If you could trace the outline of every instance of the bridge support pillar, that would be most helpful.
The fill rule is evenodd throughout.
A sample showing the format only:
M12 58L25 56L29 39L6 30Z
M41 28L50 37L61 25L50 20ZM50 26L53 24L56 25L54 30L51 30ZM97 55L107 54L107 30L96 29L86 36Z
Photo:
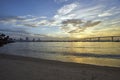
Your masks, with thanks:
M100 37L98 37L98 43L100 41Z
M111 39L113 43L114 40L114 37L112 35Z

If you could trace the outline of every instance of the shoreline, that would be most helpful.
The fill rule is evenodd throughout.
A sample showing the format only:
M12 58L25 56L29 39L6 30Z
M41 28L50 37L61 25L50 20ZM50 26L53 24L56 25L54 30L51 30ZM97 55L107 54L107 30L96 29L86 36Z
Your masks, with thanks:
M65 63L69 64L80 65L78 66L82 65L85 66L98 67L99 69L99 67L103 68L101 67L105 68L109 68L114 69L112 68L120 69L120 67L108 66L104 66L91 64L79 63L71 62L67 62L54 60L42 59L40 58L30 57L18 55L8 54L0 54L0 59L5 59L18 60L25 61L38 62L45 62L50 63L48 62L53 63L54 63L58 64L56 63L61 64L67 64Z
M115 67L99 66L89 64L85 64L69 62L64 62L51 60L47 60L36 58L27 57L14 55L2 54L0 54L0 80L119 80L120 78L119 73L120 75L120 69L119 67Z

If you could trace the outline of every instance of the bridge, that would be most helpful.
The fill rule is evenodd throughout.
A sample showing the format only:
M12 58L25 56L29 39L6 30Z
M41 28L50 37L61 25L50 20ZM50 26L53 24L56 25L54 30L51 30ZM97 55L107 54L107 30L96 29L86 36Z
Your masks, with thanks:
M74 42L120 42L120 36L103 36L99 37L95 37L83 38L76 40L71 40Z

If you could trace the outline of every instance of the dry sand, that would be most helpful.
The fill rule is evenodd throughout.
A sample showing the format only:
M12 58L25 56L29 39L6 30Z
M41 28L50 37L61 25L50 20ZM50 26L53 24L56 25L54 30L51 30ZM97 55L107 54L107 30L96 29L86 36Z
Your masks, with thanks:
M62 62L49 60L45 60L34 58L18 56L8 55L4 54L0 54L0 80L120 80L120 68L108 67L95 66L93 65L81 64L66 62Z

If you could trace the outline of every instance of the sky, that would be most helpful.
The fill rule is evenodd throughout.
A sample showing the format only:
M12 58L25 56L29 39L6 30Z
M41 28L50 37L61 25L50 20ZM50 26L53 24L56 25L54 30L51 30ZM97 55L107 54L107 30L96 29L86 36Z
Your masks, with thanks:
M4 33L14 38L18 38L23 37L21 38L27 37L45 39L72 39L89 37L104 36L119 36L120 34L120 0L0 0L0 33Z

